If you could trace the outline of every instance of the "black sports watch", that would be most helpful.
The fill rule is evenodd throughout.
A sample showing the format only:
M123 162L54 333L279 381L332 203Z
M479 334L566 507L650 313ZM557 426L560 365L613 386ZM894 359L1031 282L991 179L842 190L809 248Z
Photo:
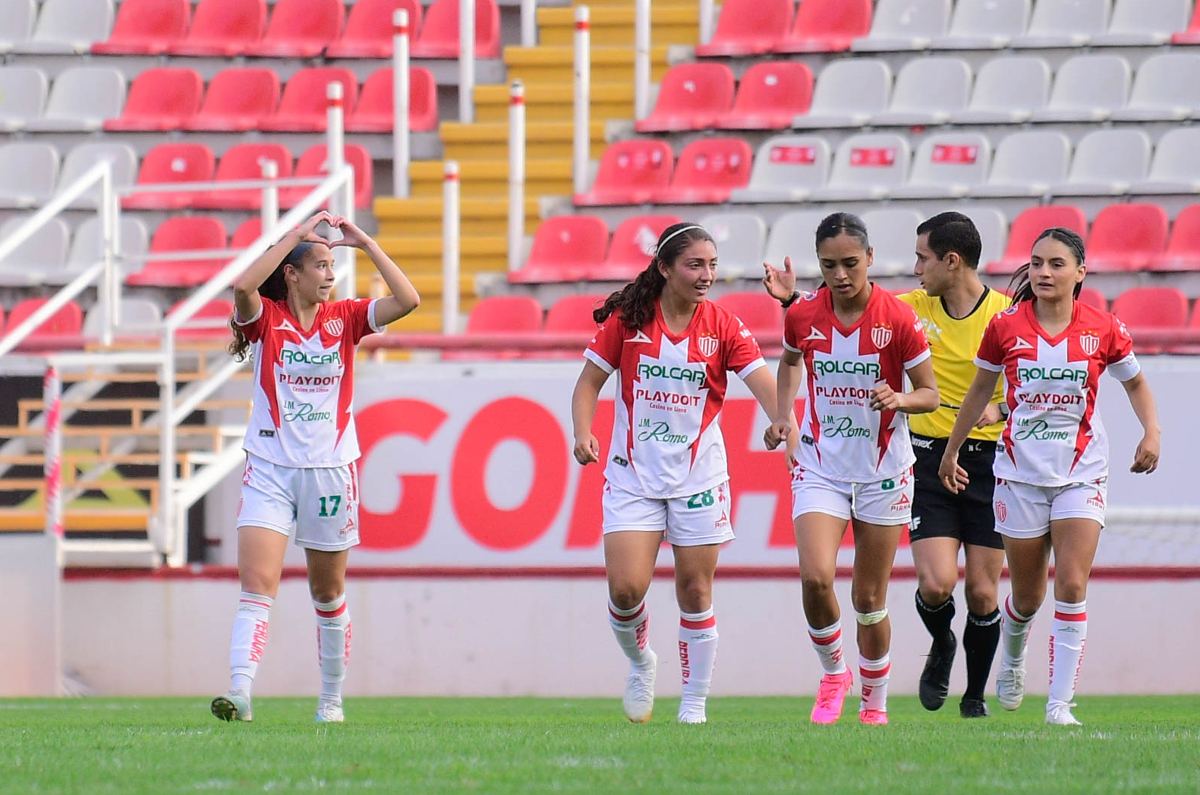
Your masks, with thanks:
M801 295L801 292L795 290L788 299L780 301L781 305L785 309L789 308Z

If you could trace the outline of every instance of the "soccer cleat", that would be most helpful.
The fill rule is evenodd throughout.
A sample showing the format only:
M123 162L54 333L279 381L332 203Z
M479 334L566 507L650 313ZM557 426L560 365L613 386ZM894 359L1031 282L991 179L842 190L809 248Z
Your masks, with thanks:
M225 695L214 698L210 705L211 713L217 718L228 722L235 721L252 722L252 706L250 697L247 693L240 691L231 691Z
M1024 661L1023 659L1006 668L1002 662L998 671L996 683L997 691L997 700L1003 708L1010 711L1015 710L1020 706L1023 700L1025 684L1025 672Z
M316 722L321 723L340 723L344 722L344 712L341 704L332 702L325 701L319 703L315 715Z
M1068 704L1058 703L1056 704L1048 704L1046 712L1046 718L1045 722L1050 725L1068 725L1079 726L1083 724L1075 718L1071 711L1075 704Z
M810 717L811 723L824 725L836 723L841 715L845 698L850 690L853 683L852 673L848 670L838 674L825 674L821 680L814 705Z
M960 716L964 718L980 718L989 717L990 714L985 701L982 699L977 699L964 697L960 702Z
M942 707L948 695L949 689L949 680L957 646L957 639L951 631L948 645L944 646L935 640L932 645L919 681L919 701L926 710L935 711Z
M646 650L650 662L646 665L632 665L627 677L623 703L625 715L632 723L645 723L651 719L654 703L654 694L657 666L657 655L651 650Z
M887 712L882 710L866 709L862 709L859 713L859 720L862 725L886 725L889 723Z
M677 719L680 724L689 725L696 725L707 723L706 713L703 707L690 707L685 709L682 704Z

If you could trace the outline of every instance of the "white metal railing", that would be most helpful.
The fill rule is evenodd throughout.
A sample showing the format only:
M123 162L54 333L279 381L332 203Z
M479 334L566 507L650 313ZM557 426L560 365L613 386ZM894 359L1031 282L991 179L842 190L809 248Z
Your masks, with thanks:
M523 84L519 80L513 82L510 89L509 122L508 224L507 261L509 273L519 269L524 242L526 159L526 109Z
M574 60L574 118L573 141L573 163L572 168L574 193L578 195L586 191L590 158L590 38L589 8L585 5L575 7Z
M532 47L537 45L536 0L520 0L520 43L522 47Z
M443 333L452 334L457 331L459 307L460 241L460 184L458 162L448 159L444 164L443 187L443 284L442 325Z
M459 78L458 94L459 104L459 122L464 123L474 122L474 96L475 74L476 0L459 0L460 28Z
M699 44L707 44L711 39L714 21L714 0L699 0Z
M105 308L105 322L102 327L101 342L110 345L118 321L120 280L115 261L118 207L114 190L111 160L104 160L92 166L76 180L57 194L0 243L0 261L10 255L37 231L95 185L99 184L101 195L97 206L102 232L102 252L100 261L86 268L26 319L0 338L0 358L10 352L72 299L99 279L100 302Z
M635 83L635 116L637 120L644 119L649 111L648 107L651 71L650 66L650 42L651 4L650 0L635 0L635 48L634 61Z
M408 198L410 190L409 167L410 161L410 80L409 27L408 10L398 8L393 16L393 194L401 198Z

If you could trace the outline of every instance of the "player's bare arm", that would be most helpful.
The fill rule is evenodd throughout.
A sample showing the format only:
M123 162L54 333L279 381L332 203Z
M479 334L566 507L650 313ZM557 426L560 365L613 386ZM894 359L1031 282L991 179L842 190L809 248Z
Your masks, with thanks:
M341 232L342 238L329 243L330 248L343 247L354 247L364 252L368 256L388 287L391 295L379 299L375 305L375 320L380 325L387 325L409 314L420 305L420 296L411 282L399 267L383 250L376 241L364 232L352 222L342 217L335 217L329 224Z
M994 391L1000 373L980 368L966 394L947 443L938 474L940 482L952 493L960 493L969 482L968 474L958 463L958 452L967 438L974 423L970 418L979 416L989 401Z
M572 416L574 431L573 455L579 464L584 465L598 461L600 450L598 440L592 432L592 426L600 391L607 379L609 374L589 360L584 366L575 386L572 398Z
M933 411L938 407L939 396L931 360L928 358L906 371L913 385L913 390L909 392L896 392L885 382L881 381L871 391L870 405L872 409L881 411L886 410L897 411L910 414L927 413Z
M1136 376L1122 383L1134 412L1143 428L1143 436L1136 449L1130 472L1151 474L1157 468L1160 456L1161 435L1154 398L1144 374L1139 372Z
M773 450L783 441L793 438L794 410L795 401L801 381L801 355L797 352L785 349L780 357L776 381L776 397L771 425L764 432L764 442L768 450Z
M316 227L323 222L333 224L334 216L322 210L283 236L281 240L266 250L256 261L232 282L238 319L245 320L257 316L261 306L261 299L258 290L284 259L297 245L303 242L326 243L325 239L316 234Z

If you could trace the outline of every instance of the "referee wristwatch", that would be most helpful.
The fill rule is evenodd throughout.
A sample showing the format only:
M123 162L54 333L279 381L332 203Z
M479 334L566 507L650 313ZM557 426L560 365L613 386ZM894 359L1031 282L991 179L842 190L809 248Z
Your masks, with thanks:
M784 309L789 308L801 295L801 291L794 291L791 296L784 300L779 301Z

